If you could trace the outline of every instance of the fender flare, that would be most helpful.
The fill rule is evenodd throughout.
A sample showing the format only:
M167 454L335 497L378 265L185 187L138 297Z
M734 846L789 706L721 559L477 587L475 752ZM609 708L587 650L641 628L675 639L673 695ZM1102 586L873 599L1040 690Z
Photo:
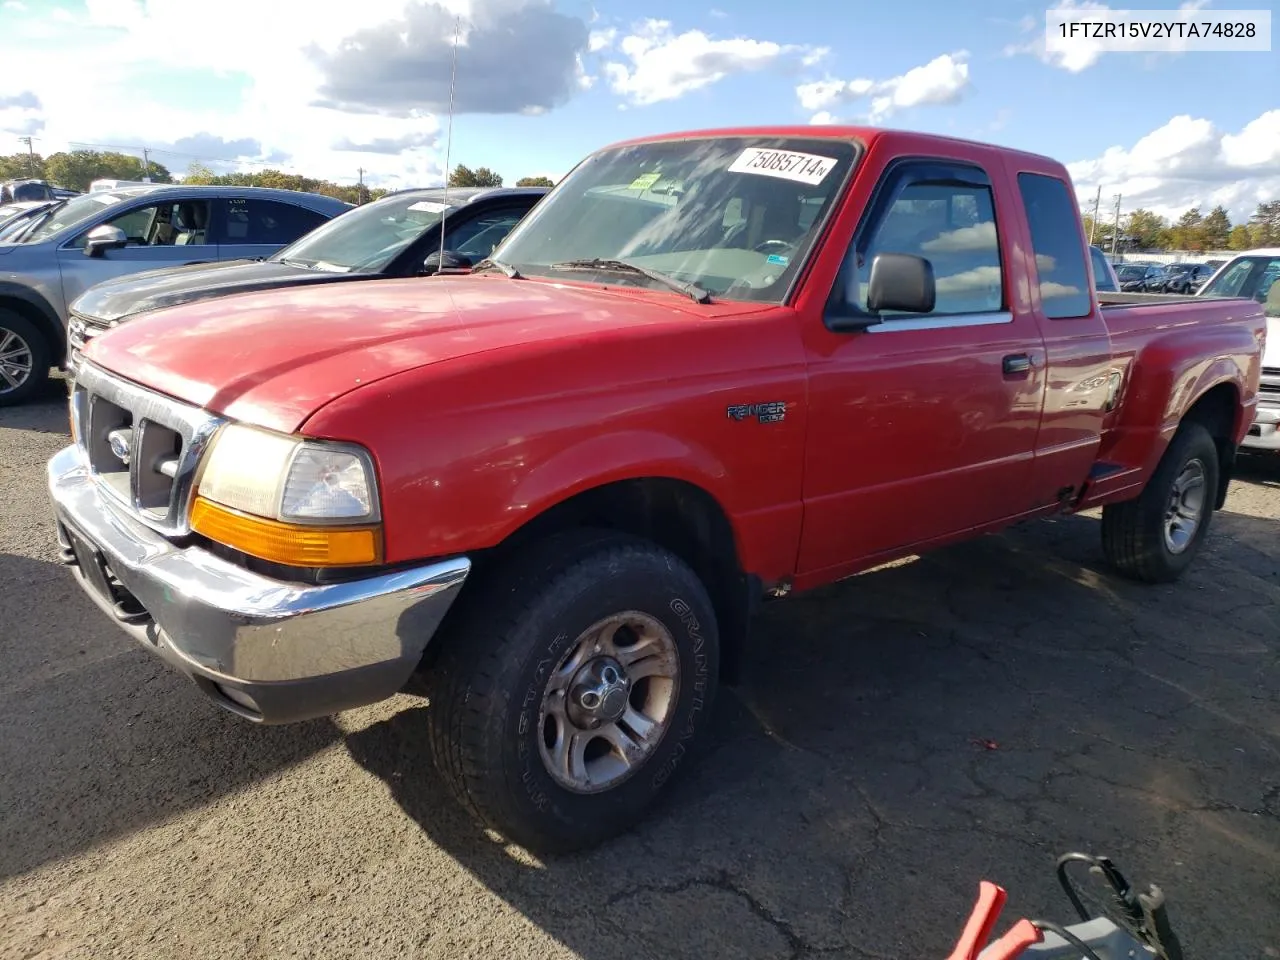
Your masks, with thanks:
M657 431L632 429L597 435L559 451L523 476L512 492L506 510L513 519L500 534L502 540L544 513L580 494L617 482L646 479L666 479L684 482L700 489L717 504L728 520L737 547L740 552L739 532L734 523L732 506L724 496L729 474L724 464L710 452L671 435Z

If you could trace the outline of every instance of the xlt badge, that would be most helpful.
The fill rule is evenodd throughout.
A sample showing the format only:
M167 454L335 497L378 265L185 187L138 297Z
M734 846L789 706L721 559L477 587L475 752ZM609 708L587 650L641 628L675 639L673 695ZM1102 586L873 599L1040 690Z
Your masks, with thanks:
M759 403L731 405L727 408L727 416L737 421L742 421L754 416L761 423L779 422L785 419L786 402L781 401Z

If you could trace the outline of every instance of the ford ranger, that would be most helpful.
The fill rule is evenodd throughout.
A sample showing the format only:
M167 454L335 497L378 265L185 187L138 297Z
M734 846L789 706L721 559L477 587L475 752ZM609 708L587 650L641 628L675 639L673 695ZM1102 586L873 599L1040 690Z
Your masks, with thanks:
M890 560L1036 518L1100 507L1102 551L1119 572L1145 582L1173 582L1191 565L1226 494L1237 448L1254 418L1266 324L1258 302L1238 298L1099 306L1073 186L1063 165L1044 157L961 140L895 131L832 126L711 130L621 142L582 160L471 274L243 294L154 311L90 341L69 401L73 443L50 460L48 478L63 558L100 609L222 707L259 724L297 721L384 699L409 686L429 694L429 750L457 797L506 839L546 853L590 845L629 827L694 759L720 682L736 679L756 603L830 583Z

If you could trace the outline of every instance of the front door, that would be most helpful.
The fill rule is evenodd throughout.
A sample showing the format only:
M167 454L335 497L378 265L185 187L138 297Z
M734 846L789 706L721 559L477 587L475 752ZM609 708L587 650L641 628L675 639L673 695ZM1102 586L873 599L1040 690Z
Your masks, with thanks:
M141 271L192 263L210 262L218 259L217 245L210 242L207 232L211 203L208 199L174 199L170 197L160 201L131 203L127 208L94 223L61 247L58 252L65 302L69 305L88 288L106 280ZM120 229L127 237L127 246L90 257L84 254L85 239L89 231L101 225L111 225Z
M896 251L924 257L932 263L938 292L934 311L924 315L882 314L882 322L861 332L834 332L824 324L812 323L806 334L810 366L810 424L804 486L805 515L799 562L800 575L839 575L877 557L1025 512L1030 506L1025 489L1030 478L1045 386L1043 344L1035 317L1010 308L1007 228L1011 213L1000 217L989 171L968 161L913 160L890 163L856 233L834 288L829 311L866 314L866 288L874 256Z

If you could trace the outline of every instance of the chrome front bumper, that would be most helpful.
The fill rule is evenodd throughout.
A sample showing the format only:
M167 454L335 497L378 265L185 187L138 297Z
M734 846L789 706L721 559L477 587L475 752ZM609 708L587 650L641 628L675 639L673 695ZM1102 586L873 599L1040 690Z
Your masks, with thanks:
M407 682L470 571L470 560L460 557L348 582L314 586L279 581L248 571L196 546L179 547L127 515L99 491L78 448L72 445L56 454L48 464L48 480L63 557L90 598L145 647L194 680L201 690L227 709L258 722L276 724L323 716L392 696Z

